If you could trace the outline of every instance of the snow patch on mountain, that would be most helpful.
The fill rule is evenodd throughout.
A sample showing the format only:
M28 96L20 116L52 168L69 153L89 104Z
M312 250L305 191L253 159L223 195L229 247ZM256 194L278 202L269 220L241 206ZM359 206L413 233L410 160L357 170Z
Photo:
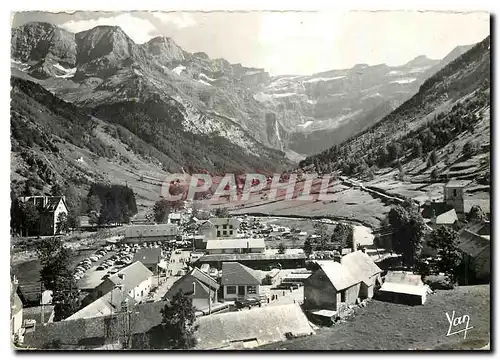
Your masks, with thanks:
M173 72L180 76L182 72L182 71L186 69L186 67L182 65L177 66L176 68L172 69L172 73Z
M70 78L74 76L76 72L77 68L76 67L74 68L67 69L62 66L58 63L55 63L53 66L57 69L65 73L62 75L55 75L55 77L60 78Z
M392 76L398 75L402 75L403 73L402 71L396 70L392 70L388 72L387 75Z
M368 95L364 97L363 98L363 99L377 97L382 97L382 95L378 92L376 92L376 93Z
M212 86L212 85L203 80L199 79L198 78L198 82L204 85L208 86Z
M403 78L405 79L400 79L393 81L391 81L391 83L404 84L412 83L413 82L417 80L416 78Z
M333 77L325 78L323 77L315 78L303 81L303 83L313 83L323 81L329 81L342 79L346 77L347 76L335 76L337 77Z
M204 79L204 80L212 82L217 80L212 78L211 78L206 75L202 73L201 74L200 72L199 77Z
M310 120L302 124L297 125L302 128L306 128L312 124L313 124L313 121Z
M298 94L295 93L280 93L276 94L270 94L271 97L276 98L288 97L293 96Z
M433 66L422 66L424 67L419 67L411 69L409 72L411 74L417 73L421 73L427 70Z

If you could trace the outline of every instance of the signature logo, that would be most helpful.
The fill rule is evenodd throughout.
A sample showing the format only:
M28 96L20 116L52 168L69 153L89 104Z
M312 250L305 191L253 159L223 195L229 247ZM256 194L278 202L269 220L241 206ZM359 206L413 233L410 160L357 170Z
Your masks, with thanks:
M467 331L473 328L472 326L469 326L470 320L470 315L463 315L460 317L455 317L455 311L452 311L451 318L447 311L445 312L449 325L448 331L446 336L449 336L457 334L464 333L464 339L466 339Z

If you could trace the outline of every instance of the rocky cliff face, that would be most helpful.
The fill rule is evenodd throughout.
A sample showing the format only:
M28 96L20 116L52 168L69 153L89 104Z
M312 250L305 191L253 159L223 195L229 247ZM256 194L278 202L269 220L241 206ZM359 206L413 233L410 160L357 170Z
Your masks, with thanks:
M272 77L263 69L247 67L240 64L231 64L224 59L211 59L206 53L187 53L170 38L157 37L142 45L135 44L118 26L100 26L74 35L48 23L31 23L13 30L11 47L12 65L16 72L30 77L61 98L91 111L116 106L125 102L143 104L153 101L181 108L180 102L201 115L184 122L183 132L190 133L196 128L203 129L205 136L220 135L236 146L245 147L244 152L254 152L259 149L268 154L266 147L305 154L317 152L349 137L377 121L415 93L420 85L442 63L421 56L400 67L357 65L351 69L329 71L308 76L282 76ZM234 131L227 132L216 130L228 123L238 127L247 138L243 141ZM160 121L159 114L146 114L145 123ZM207 121L214 126L204 126ZM100 112L101 116L106 117L106 113Z

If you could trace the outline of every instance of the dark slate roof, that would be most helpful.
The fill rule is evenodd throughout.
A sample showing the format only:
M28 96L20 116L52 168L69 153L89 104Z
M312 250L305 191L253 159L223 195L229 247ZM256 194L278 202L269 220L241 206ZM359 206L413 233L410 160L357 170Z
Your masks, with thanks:
M256 270L252 269L237 262L224 262L222 265L222 270L221 285L259 285L261 281L259 274Z
M56 196L55 196L48 197L48 199L47 204L45 208L46 211L51 212L55 211L57 207L61 200L64 202L64 203L66 207L66 204L64 198L65 197Z
M198 259L197 261L201 263L206 262L237 262L241 261L262 260L295 260L306 259L306 255L302 253L298 254L276 254L254 253L247 253L245 254L219 254L205 255Z
M37 282L27 283L24 284L20 283L17 288L17 292L22 301L24 306L36 303L37 305L40 304L41 296L41 292L46 291L45 287L43 283Z
M423 205L422 213L421 214L423 218L427 218L430 219L433 214L433 210L436 217L440 216L440 215L448 212L453 209L453 206L447 204L442 202L431 202L430 205Z
M47 324L44 326L36 326L35 331L25 334L24 344L30 348L41 348L54 340L59 340L63 347L74 347L83 346L90 339L100 339L103 343L105 337L108 341L114 338L127 333L125 313L119 313L108 316L102 316L91 318L55 322ZM162 320L161 310L168 304L164 301L148 303L135 306L130 313L130 319L131 333L135 334L147 332L152 328L160 324Z
M490 244L491 244L490 240L483 237L467 229L463 229L459 234L458 244L458 248L463 252L474 258L484 251L490 248Z
M146 249L141 249L136 252L133 259L133 263L138 261L143 263L144 264L155 264L159 262L161 258L161 249L159 248L144 248Z
M475 223L467 224L466 229L470 231L479 235L491 235L491 227L490 222L477 222Z

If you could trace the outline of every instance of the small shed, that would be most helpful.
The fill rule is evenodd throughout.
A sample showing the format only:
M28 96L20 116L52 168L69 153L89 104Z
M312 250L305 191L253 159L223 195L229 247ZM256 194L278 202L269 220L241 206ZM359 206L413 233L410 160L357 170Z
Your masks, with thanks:
M399 271L389 271L385 277L385 280L377 294L377 298L384 301L412 305L423 305L426 301L426 296L429 289L428 286L424 285L420 275Z

